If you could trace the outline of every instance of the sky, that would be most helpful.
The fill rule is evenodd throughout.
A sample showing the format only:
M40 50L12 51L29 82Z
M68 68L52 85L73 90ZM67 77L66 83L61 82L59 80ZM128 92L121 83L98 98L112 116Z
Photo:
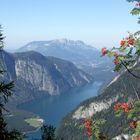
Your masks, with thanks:
M134 3L129 3L124 0L0 0L0 7L1 11L0 14L0 24L2 25L5 38L5 45L7 49L15 49L20 47L32 41L50 40L55 39L60 39L65 38L73 40L81 40L88 44L89 44L97 48L106 47L110 47L114 46L119 45L119 41L124 37L126 37L128 31L130 32L134 32L138 30L139 26L137 23L137 16L131 16L130 11L135 5Z

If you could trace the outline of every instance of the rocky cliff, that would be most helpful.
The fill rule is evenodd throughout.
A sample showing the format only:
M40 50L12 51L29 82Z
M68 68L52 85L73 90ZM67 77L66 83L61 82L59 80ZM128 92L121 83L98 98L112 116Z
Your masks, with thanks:
M35 98L44 95L58 95L67 91L73 88L79 87L87 84L93 81L92 77L76 67L73 63L60 59L53 57L46 57L36 52L31 51L29 52L10 54L6 52L3 51L1 56L2 64L3 68L8 72L2 77L6 80L14 80L15 82L15 92L12 97L12 99L18 101L22 101Z

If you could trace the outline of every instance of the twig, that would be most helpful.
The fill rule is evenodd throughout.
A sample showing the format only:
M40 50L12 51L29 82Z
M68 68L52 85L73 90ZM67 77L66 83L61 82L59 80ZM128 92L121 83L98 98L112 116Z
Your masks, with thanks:
M123 66L124 66L129 73L134 77L138 79L140 79L140 76L138 76L131 72L129 68L122 62L124 61L121 61Z

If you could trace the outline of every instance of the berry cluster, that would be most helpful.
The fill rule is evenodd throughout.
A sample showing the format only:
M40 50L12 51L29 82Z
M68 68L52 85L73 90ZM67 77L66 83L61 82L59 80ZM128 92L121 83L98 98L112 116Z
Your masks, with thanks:
M110 51L106 48L104 48L106 47L102 48L101 53L102 51L102 56L108 55L109 56L114 56L115 57L113 61L116 66L118 63L122 63L121 62L119 58L121 57L125 57L121 54L121 49L120 48L124 48L126 50L127 50L126 47L134 46L136 42L136 41L132 35L128 36L130 37L126 37L126 38L121 40L120 42L120 46L119 50L118 48L116 53L116 51L114 52L115 51Z
M102 51L102 56L104 56L110 51L106 50L108 49L104 47L103 49L102 47L101 53ZM114 57L115 57L114 61L113 61L115 65L117 65L119 61L118 62L117 56L118 58L118 54L116 53L114 53Z
M135 32L137 33L131 34L129 33L128 37L124 38L121 41L120 39L119 47L114 47L110 50L104 47L101 51L102 52L102 56L106 56L106 55L110 57L114 57L113 63L116 65L114 70L117 71L121 70L122 67L125 67L130 74L134 77L138 79L140 79L140 77L136 75L129 70L129 66L131 66L136 58L139 58L140 54L140 31ZM118 102L114 105L114 109L117 117L123 114L124 115L129 119L134 120L129 123L130 128L132 128L135 133L134 134L134 138L132 135L132 140L140 140L140 100L137 94L138 101L134 100L133 104L131 101L130 101L122 103ZM83 125L82 123L82 128L85 128L86 132L86 136L87 135L89 139L92 139L92 135L93 136L98 140L102 139L105 135L100 132L101 131L99 127L99 125L105 124L104 123L105 121L98 120L94 121L90 119L85 119L85 121ZM127 0L130 2L137 2L135 6L131 11L131 14L134 15L139 15L140 13L140 0ZM140 19L139 17L138 23L140 23Z
M123 38L120 42L120 46L122 47L125 46L134 45L135 39L132 37L128 37L124 39Z
M134 129L135 127L136 129L136 121L133 121L129 123L129 126Z
M140 140L140 136L137 135L136 138L136 140Z
M122 103L118 102L114 105L114 110L118 110L121 106L121 104Z
M129 126L134 129L134 127L135 129L137 125L140 125L140 120L136 121L133 121L129 123Z
M107 48L104 47L104 49L103 47L101 51L103 56L107 54L108 52Z
M140 121L138 117L136 115L135 117L132 115L137 114L138 116L139 109L138 111L139 107L138 101L136 104L135 101L132 105L132 101L129 101L127 102L122 103L118 102L114 105L114 110L116 111L117 115L119 115L124 112L126 113L128 119L129 118L130 120L130 117L133 121L132 120L129 124L130 128L134 129L136 133L135 134L135 140L140 140Z
M121 104L120 102L116 103L114 106L114 110L119 110L117 109L122 110L126 113L128 113L130 108L131 108L131 103L127 103L125 102Z
M132 129L136 129L137 126L140 125L140 120L136 121L133 121L129 123L129 125ZM136 136L136 140L140 140L140 135L137 134Z
M91 120L89 119L85 119L84 126L86 129L86 134L89 138L91 135Z

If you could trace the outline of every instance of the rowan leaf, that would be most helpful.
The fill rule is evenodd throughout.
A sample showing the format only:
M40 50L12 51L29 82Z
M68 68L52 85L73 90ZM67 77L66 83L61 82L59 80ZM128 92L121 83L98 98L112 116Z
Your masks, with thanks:
M133 9L132 9L131 13L132 15L136 15L140 14L140 8L135 8Z

